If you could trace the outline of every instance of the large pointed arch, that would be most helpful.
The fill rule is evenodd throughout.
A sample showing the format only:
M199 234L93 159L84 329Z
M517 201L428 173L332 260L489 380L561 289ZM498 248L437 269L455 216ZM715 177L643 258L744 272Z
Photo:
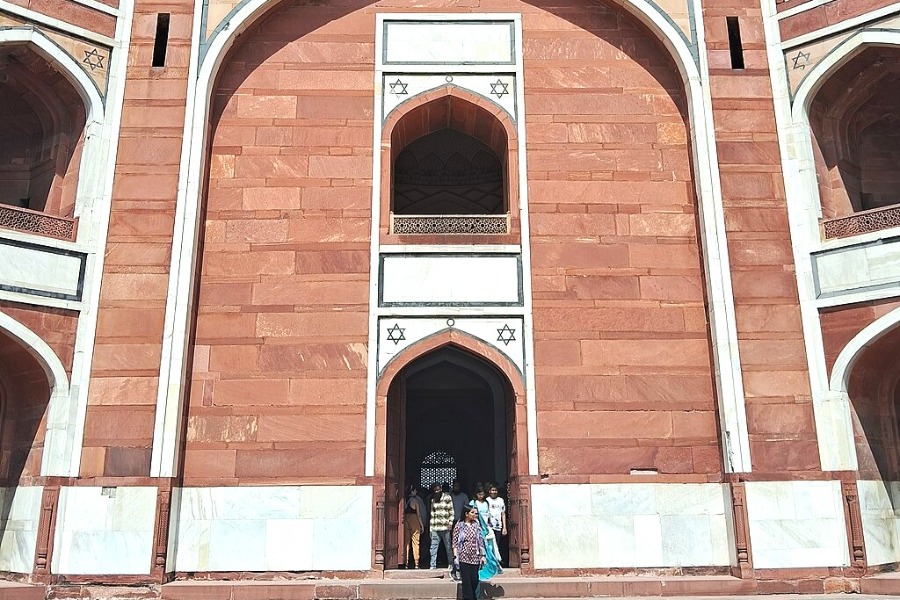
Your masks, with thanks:
M217 78L229 52L242 34L250 29L281 2L274 0L247 0L233 9L207 42L200 46L204 23L199 12L194 22L194 40L186 103L194 108L186 114L164 331L151 468L151 476L171 476L177 472L180 423L184 397L192 291L195 287L195 266L197 262L203 173L208 159L209 121L211 99ZM703 42L703 19L697 19L695 47L652 0L605 0L634 17L650 30L671 55L685 87L692 138L691 147L700 212L702 255L704 259L710 328L718 398L723 434L731 443L722 443L725 464L735 472L750 471L749 439L737 339L737 329L717 152L712 131L712 107ZM373 474L371 451L374 447L374 390L370 388L367 411L367 447L366 474Z

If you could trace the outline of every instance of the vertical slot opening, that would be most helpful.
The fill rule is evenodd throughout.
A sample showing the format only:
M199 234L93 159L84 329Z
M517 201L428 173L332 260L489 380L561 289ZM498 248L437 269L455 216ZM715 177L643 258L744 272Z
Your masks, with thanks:
M731 63L732 69L745 69L744 56L741 37L740 26L738 17L726 17Z
M167 46L169 30L170 17L170 13L157 13L157 19L152 62L152 67L164 67L166 58Z

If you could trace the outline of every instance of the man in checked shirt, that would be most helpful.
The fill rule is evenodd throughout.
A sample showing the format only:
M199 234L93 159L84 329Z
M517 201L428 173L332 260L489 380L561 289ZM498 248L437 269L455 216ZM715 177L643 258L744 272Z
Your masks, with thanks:
M445 549L452 576L453 572L453 558L451 540L451 532L454 516L454 509L451 496L443 491L441 483L435 482L432 487L432 495L430 503L430 515L429 524L431 544L430 549L430 569L437 569L437 557L439 545L442 542Z

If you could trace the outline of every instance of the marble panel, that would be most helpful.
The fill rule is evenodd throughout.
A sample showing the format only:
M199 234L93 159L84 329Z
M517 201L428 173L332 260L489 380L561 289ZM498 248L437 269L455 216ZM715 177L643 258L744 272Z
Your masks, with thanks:
M360 515L371 507L371 498L370 487L322 486L308 486L299 488L300 498L300 507L299 514L300 518L317 519L339 519L351 515Z
M704 515L689 515L668 515L660 518L662 546L662 564L684 566L703 566L716 563L713 551L713 536L710 524L710 519Z
M58 250L45 249L35 245L18 245L4 240L3 246L4 260L0 262L0 288L25 293L35 293L46 296L60 297L71 300L80 300L80 285L84 260L84 255L78 253L62 252Z
M635 515L635 528L636 566L646 567L657 566L669 566L664 564L661 521L659 515Z
M382 273L381 304L392 305L501 304L506 305L521 305L522 299L519 257L515 255L398 255L388 254L383 256Z
M156 487L63 487L60 492L60 505L54 542L53 572L60 574L82 574L101 575L110 574L137 575L150 573L157 493Z
M598 563L611 568L622 567L632 567L636 565L636 546L634 517L629 516L605 516L598 521L599 552Z
M555 516L578 516L595 514L592 508L592 497L595 486L587 484L568 484L564 485L532 485L532 500L534 517Z
M540 547L535 543L534 556L535 568L589 568L599 565L601 539L598 535L598 520L591 516L546 516L534 521L533 534L535 540L541 539Z
M423 64L446 65L482 64L515 64L513 21L424 21L385 21L383 59L383 64Z
M726 516L726 493L722 484L604 484L532 485L533 535L533 550L536 565L542 568L604 568L627 567L720 566L730 565L729 522Z
M216 520L210 522L210 539L208 568L212 571L266 571L266 553L267 522L263 520L233 520Z
M292 520L274 519L266 522L266 570L275 571L284 571L288 570L297 571L312 570L314 563L313 559L314 553L314 520Z
M889 240L881 240L874 243L851 246L824 252L814 255L814 260L819 296L830 296L859 291L868 288L900 285L900 239L893 238Z
M849 560L840 483L836 481L788 481L784 482L747 482L746 487L746 498L754 565L758 568L796 568L849 565Z
M898 482L885 482L877 480L861 480L857 482L864 539L867 561L869 565L881 565L900 561L900 537L897 532L900 527L900 506L894 493L898 486Z
M655 486L651 484L611 484L591 486L591 505L593 514L602 515L649 515L658 514L655 490Z
M365 570L371 568L371 548L372 532L371 507L365 513L347 514L337 518L313 520L313 551L312 564L313 569L352 570Z
M173 508L173 513L178 512L174 553L174 567L177 572L238 571L368 570L371 566L372 516L372 488L367 486L256 486L251 487L201 488L183 488L179 490L181 505Z
M0 571L19 573L31 573L33 568L43 486L19 487L0 488L0 498L4 517L0 522Z

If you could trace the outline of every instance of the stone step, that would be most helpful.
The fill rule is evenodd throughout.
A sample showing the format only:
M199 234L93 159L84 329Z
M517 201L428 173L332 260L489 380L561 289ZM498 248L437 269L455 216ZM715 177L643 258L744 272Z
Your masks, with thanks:
M162 585L162 599L167 600L431 600L452 600L458 597L458 584L447 577L428 578L394 578L363 580L220 581L177 581ZM756 583L752 580L743 580L727 576L636 577L526 577L503 575L483 584L488 598L544 598L549 599L572 598L670 596L730 596L756 593Z
M44 600L46 591L44 586L7 581L0 581L0 599L5 600Z

